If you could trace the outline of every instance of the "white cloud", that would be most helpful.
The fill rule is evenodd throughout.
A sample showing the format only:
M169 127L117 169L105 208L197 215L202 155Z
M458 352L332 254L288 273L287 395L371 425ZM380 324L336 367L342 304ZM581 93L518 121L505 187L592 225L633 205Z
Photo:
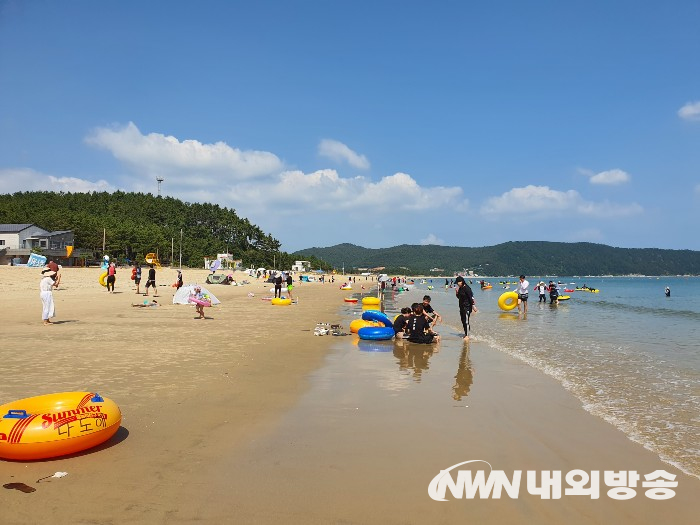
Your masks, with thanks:
M330 159L338 163L345 162L355 168L364 170L369 169L370 163L366 157L357 153L341 142L330 139L324 139L319 143L318 150L318 154L323 157Z
M241 210L253 204L256 210L268 210L278 213L306 213L310 211L352 211L360 214L374 213L379 215L392 214L403 211L422 211L449 208L455 211L463 211L469 204L464 200L462 189L458 187L421 187L410 175L399 173L385 177L375 183L363 177L343 178L335 170L325 169L308 174L298 171L288 171L281 174L277 180L253 184L245 182L231 186L228 196Z
M269 152L261 151L244 151L231 147L223 142L204 144L196 140L183 140L157 133L143 135L132 121L125 126L111 129L105 128L98 128L85 138L86 143L111 152L114 157L141 173L153 176L167 176L169 185L192 187L211 183L212 177L216 177L218 181L225 180L233 181L268 177L279 172L283 168L283 164L277 156Z
M614 169L601 172L591 176L589 181L593 184L604 185L617 185L629 182L630 178L629 174L622 170L618 169Z
M679 109L677 113L679 117L685 120L695 121L700 120L700 100L695 102L689 102Z
M420 240L420 244L423 245L443 245L445 244L444 240L439 238L435 235L431 233L425 238Z
M266 214L283 215L303 215L312 212L363 214L373 213L380 217L405 211L449 210L460 213L469 207L460 187L422 187L409 174L397 173L382 178L376 182L362 176L344 178L334 169L324 169L309 173L298 170L283 171L284 167L276 155L268 152L238 150L223 143L203 144L195 140L182 140L156 133L145 135L131 122L125 126L112 129L98 128L84 140L89 144L107 150L128 167L131 173L122 179L122 184L129 191L155 192L154 176L165 178L161 193L191 202L212 202L233 208L240 214L254 220ZM342 159L357 167L369 167L368 161L337 141L323 140L318 150L324 155Z
M511 217L515 216L537 218L578 215L594 217L609 217L633 215L643 211L641 206L635 203L626 205L604 202L598 203L584 200L576 190L560 191L551 189L547 186L539 186L529 185L521 188L514 188L499 196L488 198L481 207L481 213L489 218Z
M110 192L117 189L104 180L99 180L95 182L74 177L57 177L49 175L27 168L19 168L15 169L4 169L0 170L0 193L14 193L20 191L47 191L81 193L96 191L99 192L106 191Z

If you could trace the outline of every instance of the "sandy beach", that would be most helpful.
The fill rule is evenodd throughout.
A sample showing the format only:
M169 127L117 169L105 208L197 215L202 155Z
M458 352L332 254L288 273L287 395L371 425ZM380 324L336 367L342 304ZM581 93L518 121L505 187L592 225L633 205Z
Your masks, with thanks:
M441 343L441 357L465 355L480 382L468 395L468 412L434 410L422 397L406 400L410 394L382 399L373 396L368 374L347 375L354 337L314 337L316 322L349 324L337 284L306 283L293 289L299 304L277 307L264 300L271 286L236 272L235 279L252 281L246 286L206 285L222 302L205 310L208 319L196 320L193 306L172 305L176 270L163 268L157 274L159 308L132 308L148 298L135 294L129 269L119 269L114 295L98 284L101 269L63 269L61 288L54 293L57 314L53 326L42 326L38 269L0 266L0 293L3 298L0 403L47 393L76 390L95 391L116 401L123 412L122 428L109 443L85 453L47 461L2 463L2 484L23 482L37 489L30 493L2 489L2 523L112 524L233 523L453 523L476 519L484 523L692 523L700 513L700 480L684 475L603 421L585 412L578 401L551 378L476 341L465 349L457 339ZM676 497L656 502L639 494L629 502L609 499L601 482L600 499L572 495L545 501L522 490L519 499L433 501L427 496L428 483L440 470L470 459L488 460L496 469L511 473L515 470L635 470L642 474L662 469L677 476ZM185 283L204 283L208 270L183 270ZM35 483L57 471L67 471L67 477ZM415 411L406 413L406 401Z

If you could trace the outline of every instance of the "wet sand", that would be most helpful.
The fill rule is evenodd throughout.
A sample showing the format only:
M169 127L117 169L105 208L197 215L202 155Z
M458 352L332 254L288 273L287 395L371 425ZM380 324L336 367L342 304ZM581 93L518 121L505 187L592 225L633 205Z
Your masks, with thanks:
M54 391L91 390L116 400L123 412L122 430L105 446L76 456L36 462L2 462L2 484L22 482L38 489L31 493L3 489L3 523L242 523L453 523L473 518L489 523L651 523L666 521L690 524L699 513L700 482L677 471L603 421L585 412L576 399L545 375L475 342L466 351L458 340L445 340L431 360L436 371L442 359L455 369L461 361L461 382L473 382L463 400L441 403L417 387L387 393L387 377L375 374L393 355L359 353L351 337L313 337L316 321L348 324L339 285L308 283L294 289L300 304L280 308L261 300L272 285L258 282L239 287L207 285L223 304L205 310L209 319L196 321L193 307L171 304L176 271L162 268L158 273L161 308L131 308L131 304L147 299L133 292L128 269L119 270L115 295L96 284L100 269L64 269L61 289L54 293L57 309L56 326L41 325L38 270L0 266L0 293L3 298L0 403ZM529 495L521 486L519 499L438 501L428 499L428 483L440 470L469 459L483 459L509 474L514 470L637 470L641 475L661 468L678 476L677 496L665 502L651 501L640 492L633 500L618 502L607 498L603 485L599 501L576 495L549 502ZM204 282L207 270L184 270L185 282ZM69 472L66 477L36 484L37 479L60 471ZM450 396L455 378L443 385Z

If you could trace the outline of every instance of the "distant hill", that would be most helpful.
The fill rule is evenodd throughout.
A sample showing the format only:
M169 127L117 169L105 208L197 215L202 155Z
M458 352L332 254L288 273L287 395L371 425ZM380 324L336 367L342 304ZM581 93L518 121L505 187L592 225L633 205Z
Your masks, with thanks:
M308 259L312 256L325 261L339 269L343 266L346 271L367 268L385 267L385 272L412 275L450 275L467 269L481 275L502 276L525 274L533 275L700 275L700 252L689 250L643 249L619 248L593 243L571 243L536 241L502 243L494 246L472 248L429 245L402 245L388 248L370 249L346 243L324 248L316 247L301 250L291 254L298 259ZM444 270L430 272L436 268Z

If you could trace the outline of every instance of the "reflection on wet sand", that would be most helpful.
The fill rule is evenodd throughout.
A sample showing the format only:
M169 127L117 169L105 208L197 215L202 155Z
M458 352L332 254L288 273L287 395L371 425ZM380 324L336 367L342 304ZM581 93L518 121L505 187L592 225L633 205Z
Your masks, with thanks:
M436 350L437 344L429 344L431 345L413 343L403 340L396 342L394 346L394 355L397 359L397 363L400 371L409 370L413 370L413 376L414 380L419 382L422 377L423 370L428 370L429 366L429 359Z
M465 344L461 352L457 371L455 378L455 383L453 387L453 399L459 401L468 395L472 384L473 384L473 370L469 355L469 345Z

